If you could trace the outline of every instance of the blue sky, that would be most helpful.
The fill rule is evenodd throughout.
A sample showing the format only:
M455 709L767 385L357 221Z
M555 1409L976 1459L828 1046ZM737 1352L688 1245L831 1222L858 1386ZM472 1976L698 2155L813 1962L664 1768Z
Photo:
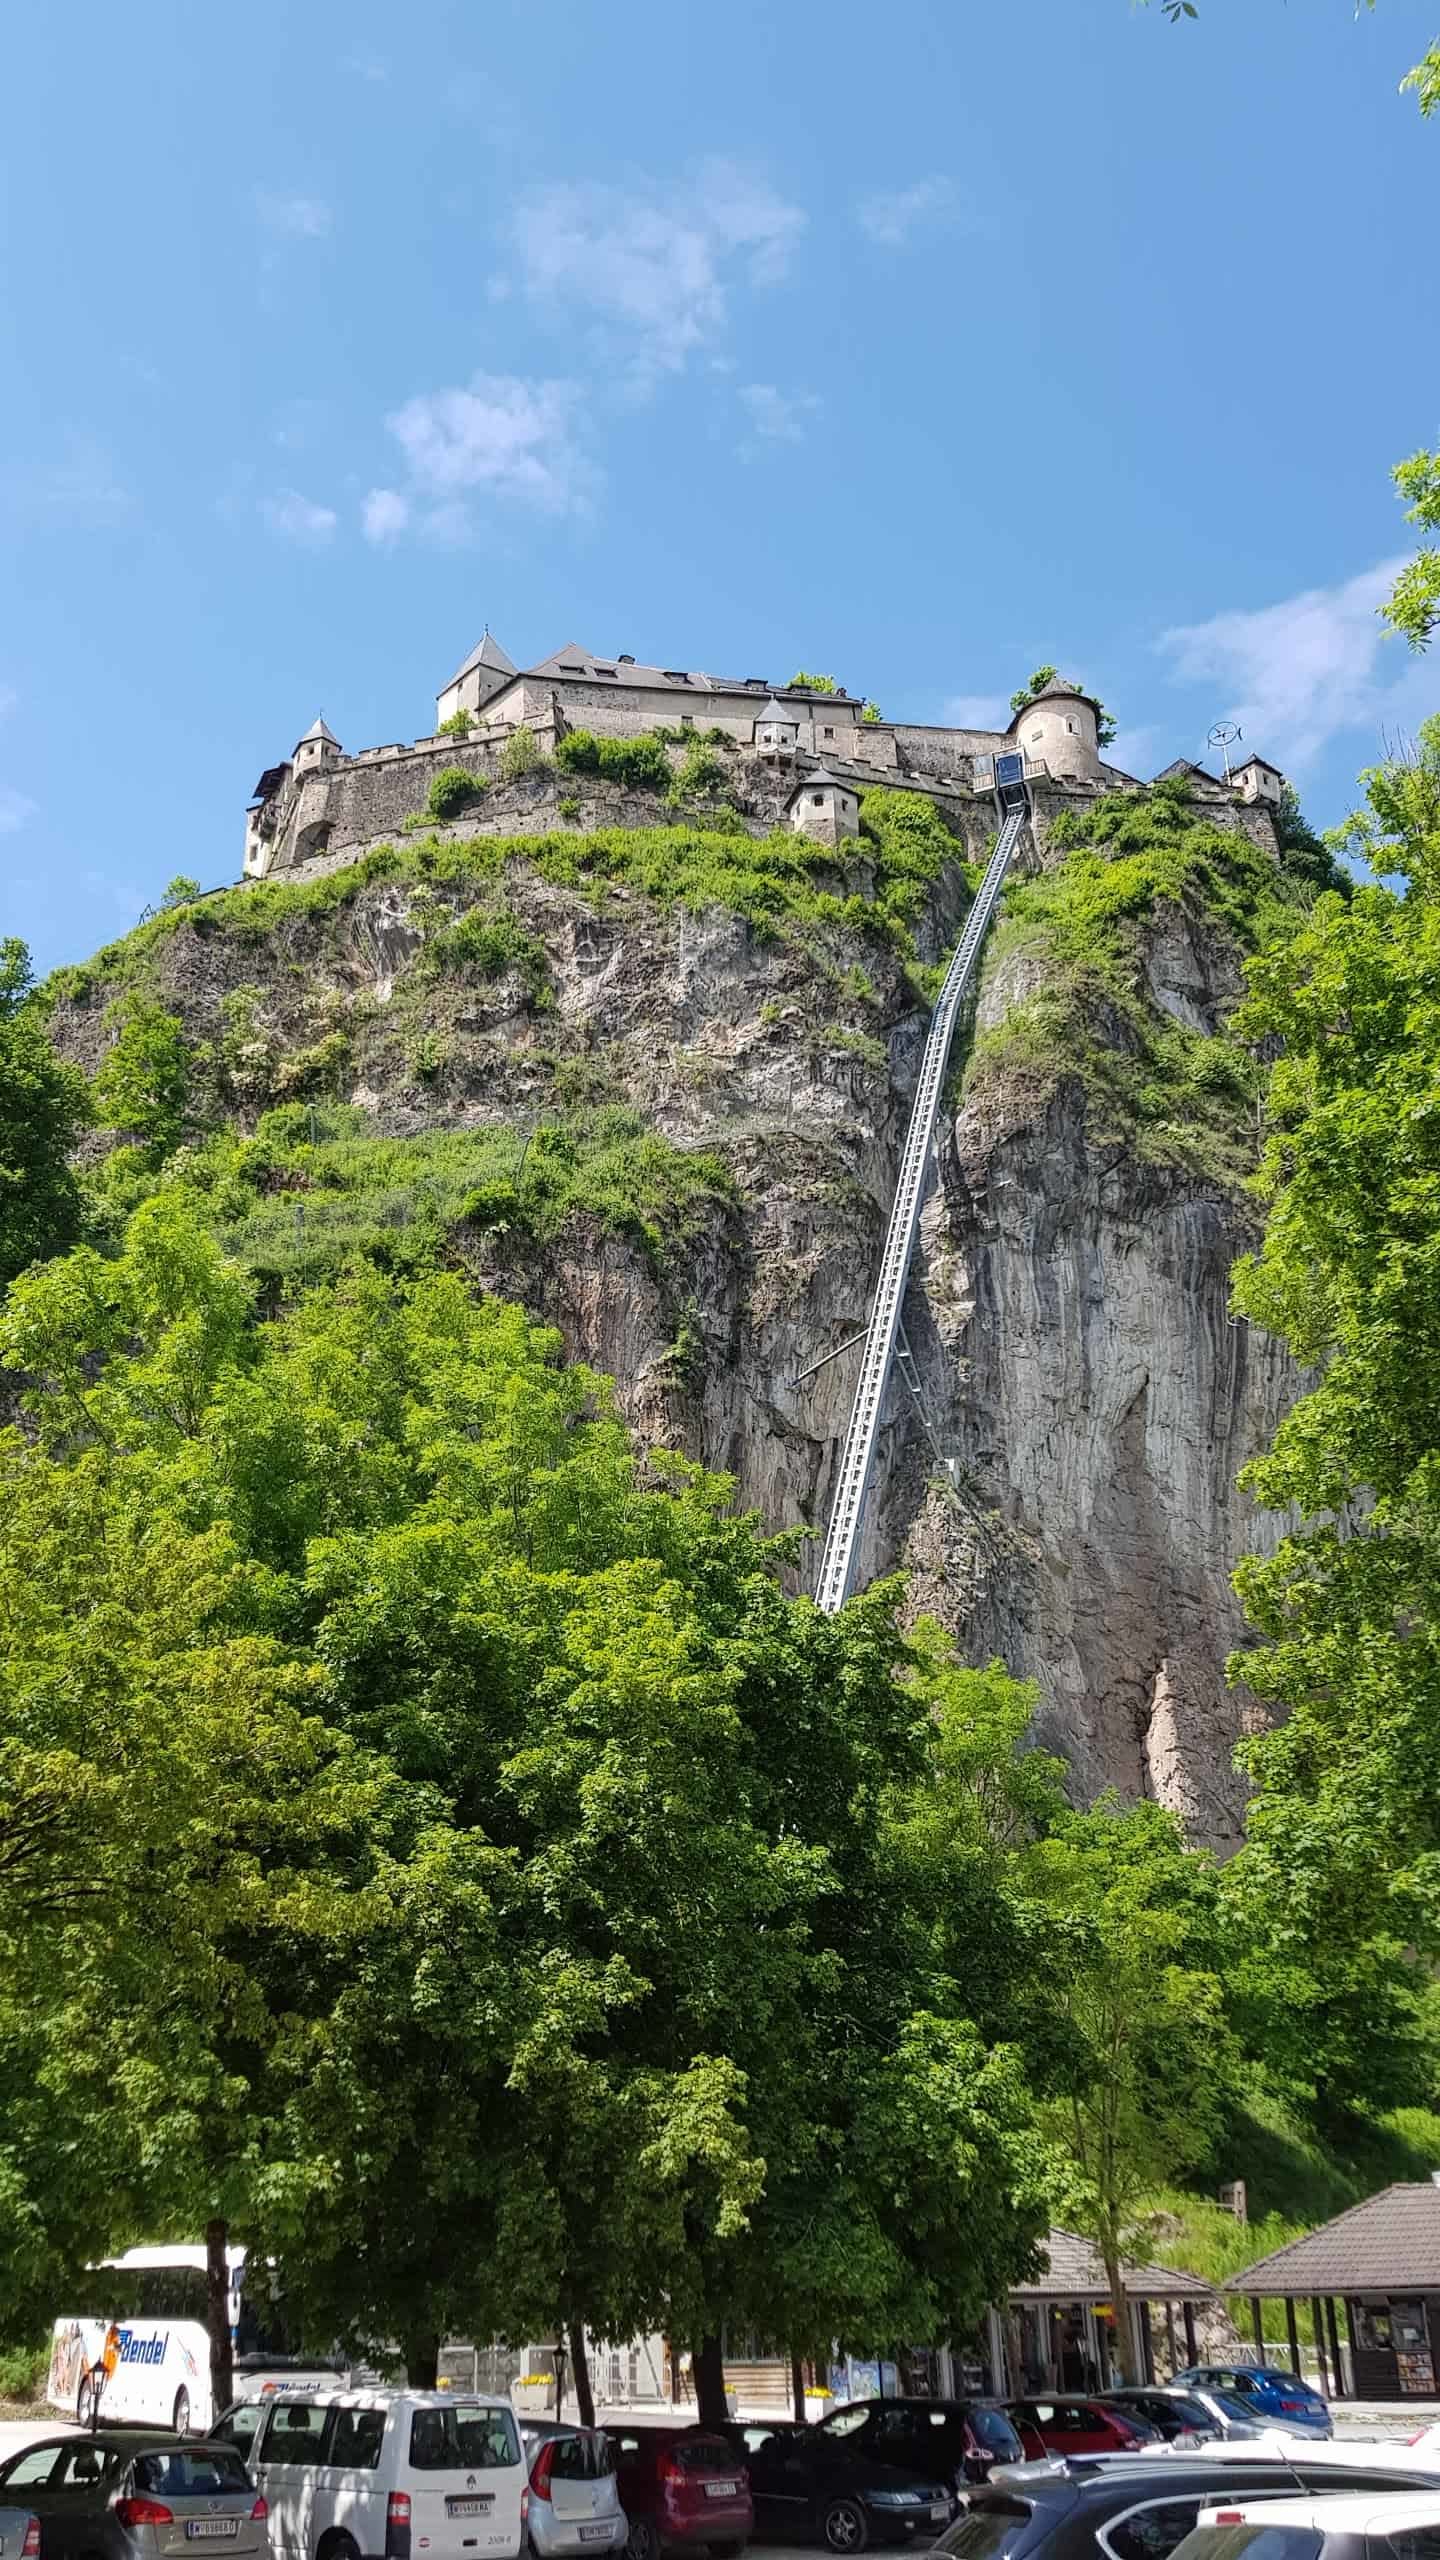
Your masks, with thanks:
M347 748L426 733L436 690L488 623L521 665L566 642L741 675L820 667L911 720L972 715L1049 658L1105 694L1136 770L1194 752L1222 714L1294 774L1316 821L1333 823L1382 733L1440 706L1440 656L1414 663L1373 614L1407 538L1388 466L1440 432L1435 250L1440 138L1395 86L1437 30L1418 0L1211 0L1181 29L1119 0L829 0L823 9L562 0L557 7L254 0L242 11L80 5L15 12L8 30L0 434L0 860L4 921L47 967L113 937L176 872L233 878L250 787L322 709Z

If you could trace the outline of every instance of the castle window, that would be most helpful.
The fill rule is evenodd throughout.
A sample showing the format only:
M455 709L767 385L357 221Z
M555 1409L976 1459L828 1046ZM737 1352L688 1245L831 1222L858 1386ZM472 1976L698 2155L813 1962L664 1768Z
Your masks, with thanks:
M583 676L586 672L583 665L562 663L560 667L560 672L570 675Z
M823 808L824 804L824 795L821 793L816 793L812 795L812 805L817 808Z
M663 670L665 681L688 684L690 680L687 671L679 670Z
M1066 726L1069 733L1074 734L1077 726L1073 720L1067 718Z
M823 736L828 739L833 739L835 732L833 726L825 726L823 729Z
M597 677L616 678L616 668L609 666L604 666L597 664L592 671Z

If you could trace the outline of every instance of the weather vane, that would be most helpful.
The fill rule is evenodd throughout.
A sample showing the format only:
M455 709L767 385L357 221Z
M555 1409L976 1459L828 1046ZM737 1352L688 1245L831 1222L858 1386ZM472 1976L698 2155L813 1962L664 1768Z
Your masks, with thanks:
M1212 748L1220 747L1224 760L1226 781L1231 780L1230 747L1242 740L1243 732L1239 724L1232 721L1222 720L1213 725L1208 733L1207 744Z

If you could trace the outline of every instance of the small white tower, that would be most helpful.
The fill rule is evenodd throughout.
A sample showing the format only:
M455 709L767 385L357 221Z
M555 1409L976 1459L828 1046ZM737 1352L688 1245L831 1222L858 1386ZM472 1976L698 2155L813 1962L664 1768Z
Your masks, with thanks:
M507 654L491 634L487 624L480 641L437 697L436 716L437 730L457 713L463 710L475 718L518 672Z
M312 774L337 765L341 759L342 749L322 717L318 717L296 746L293 759L293 773L297 783Z
M1230 784L1242 801L1252 805L1258 803L1274 808L1281 804L1287 780L1281 770L1258 755L1250 755L1244 763L1231 769Z
M858 795L853 785L838 779L823 766L796 779L785 805L792 831L832 847L859 834Z
M1008 732L1028 759L1042 762L1053 779L1099 780L1101 768L1098 740L1099 703L1060 679L1054 679L1012 719Z
M798 745L799 725L798 715L791 706L783 705L772 695L755 718L754 742L757 750L775 753L793 752Z

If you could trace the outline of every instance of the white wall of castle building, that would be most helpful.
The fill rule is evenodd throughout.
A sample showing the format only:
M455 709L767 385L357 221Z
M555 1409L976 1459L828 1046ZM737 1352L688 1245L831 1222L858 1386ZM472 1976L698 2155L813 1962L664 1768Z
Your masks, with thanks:
M845 787L826 784L814 789L808 782L797 793L790 807L789 820L792 831L831 846L859 834L859 807L857 793Z
M1276 770L1265 764L1253 760L1237 770L1232 777L1233 785L1247 804L1262 803L1278 807L1283 796L1284 779Z
M1059 778L1099 779L1100 765L1096 718L1091 706L1077 697L1060 696L1056 701L1043 700L1021 715L1016 724L1016 736L1027 758L1043 760L1052 775Z

